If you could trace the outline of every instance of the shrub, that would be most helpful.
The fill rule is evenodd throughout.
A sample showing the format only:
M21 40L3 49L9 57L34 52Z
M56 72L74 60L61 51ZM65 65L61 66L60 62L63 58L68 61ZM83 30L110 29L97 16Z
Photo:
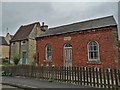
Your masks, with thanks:
M9 59L3 58L2 60L2 64L9 64Z
M17 65L19 61L20 60L19 55L14 55L13 57L13 61L15 65Z
M4 71L2 71L2 76L12 76L12 73Z
M50 79L49 77L48 82L53 82L55 80L51 78Z

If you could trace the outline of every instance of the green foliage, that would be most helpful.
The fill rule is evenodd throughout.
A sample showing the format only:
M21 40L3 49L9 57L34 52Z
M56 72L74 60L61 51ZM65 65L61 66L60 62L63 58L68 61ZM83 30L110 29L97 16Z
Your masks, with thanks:
M55 80L51 78L50 79L49 77L48 82L53 82Z
M2 76L12 76L12 73L4 71L2 71Z
M16 66L20 60L19 55L15 54L13 57L13 61Z
M36 63L36 53L34 53L33 58L32 66L33 65L37 64Z
M3 58L2 60L2 64L9 64L9 59Z
M33 58L35 61L36 59L36 53L34 53Z

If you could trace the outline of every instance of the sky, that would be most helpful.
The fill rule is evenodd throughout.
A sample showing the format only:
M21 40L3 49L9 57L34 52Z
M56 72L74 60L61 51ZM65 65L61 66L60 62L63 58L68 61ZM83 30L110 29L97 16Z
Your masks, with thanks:
M10 2L7 2L10 0L6 0L3 2L2 0L2 5L0 2L0 8L2 7L2 11L1 8L0 10L2 13L2 18L0 14L0 20L2 24L2 33L0 33L0 35L6 35L7 31L8 32L11 34L15 34L17 30L18 30L21 25L24 25L36 22L40 22L41 23L43 22L49 26L49 28L59 26L73 23L77 22L86 21L86 20L98 18L113 15L118 25L118 15L119 17L118 8L118 2L117 0L113 0L110 2L107 0L103 2L97 2L88 0L90 1L89 2L85 0L87 2L46 2L36 2L38 1L30 2L18 2L14 0ZM120 29L119 31L119 37L120 35Z

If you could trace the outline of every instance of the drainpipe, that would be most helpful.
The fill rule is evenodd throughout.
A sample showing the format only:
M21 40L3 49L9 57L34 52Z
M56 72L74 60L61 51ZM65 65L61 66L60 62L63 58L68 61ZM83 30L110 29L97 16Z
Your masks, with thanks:
M11 53L11 43L10 41L9 50L9 63L10 65Z
M20 58L21 55L21 40L19 43L19 60L21 57Z

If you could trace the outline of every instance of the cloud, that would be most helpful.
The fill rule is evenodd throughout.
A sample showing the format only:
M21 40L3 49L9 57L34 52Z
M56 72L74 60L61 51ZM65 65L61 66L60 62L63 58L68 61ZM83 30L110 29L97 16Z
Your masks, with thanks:
M89 2L84 2L80 3L52 3L53 8L55 11L56 12L55 15L51 16L51 18L55 18L52 20L55 21L51 23L54 23L56 26L58 22L58 25L64 23L62 24L69 23L70 23L83 20L83 21L86 20L95 18L102 17L110 15L115 15L116 18L117 16L117 3L109 2L110 3L105 2L107 3L101 2L102 3L94 2L95 3Z
M2 3L0 1L0 34L2 34Z
M3 2L118 2L120 0L0 0Z
M32 3L28 2L30 3L25 2L27 3L23 2L25 3L20 2L22 3L14 2L15 3L11 2L7 3L9 2L5 3L3 3L2 12L3 23L2 21L3 25L3 30L4 28L3 32L5 33L5 30L8 26L9 30L13 31L12 30L14 27L14 30L16 26L17 28L21 26L20 25L34 22L35 21L40 21L41 23L42 19L43 19L49 15L51 10L51 6L50 3Z
M13 34L15 33L20 26L21 25L31 23L36 21L43 22L43 21L51 27L59 26L65 24L73 23L75 22L87 20L95 18L107 16L111 15L115 15L114 16L118 23L118 3L116 2L18 2L3 2L2 5L2 18L3 18L2 22L3 34L5 35L7 27L8 29L9 27L9 32Z

